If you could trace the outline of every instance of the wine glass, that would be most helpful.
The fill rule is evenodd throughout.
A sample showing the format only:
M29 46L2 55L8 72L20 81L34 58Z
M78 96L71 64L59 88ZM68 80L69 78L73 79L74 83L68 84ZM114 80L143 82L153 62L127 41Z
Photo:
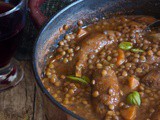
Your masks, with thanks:
M24 25L25 27L26 13L26 5L27 1L25 0L0 0L0 92L6 90L15 86L22 80L24 73L22 68L18 61L14 58L13 57L17 47L18 43L18 42L23 31Z

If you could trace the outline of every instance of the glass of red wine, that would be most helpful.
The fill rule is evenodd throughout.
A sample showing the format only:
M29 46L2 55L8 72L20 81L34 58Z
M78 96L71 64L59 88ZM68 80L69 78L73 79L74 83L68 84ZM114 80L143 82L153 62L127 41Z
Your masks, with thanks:
M24 74L21 66L17 60L13 58L15 52L18 44L18 42L22 32L25 25L26 15L26 0L0 0L0 92L6 90L15 86L22 80Z

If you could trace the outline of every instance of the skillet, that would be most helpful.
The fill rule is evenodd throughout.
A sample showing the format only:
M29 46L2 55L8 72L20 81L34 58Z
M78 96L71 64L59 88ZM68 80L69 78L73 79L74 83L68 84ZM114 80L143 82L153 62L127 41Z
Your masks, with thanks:
M48 120L52 120L56 115L52 113L56 112L55 106L59 107L59 111L63 111L65 112L74 118L79 119L83 119L83 117L79 116L68 110L64 107L52 97L42 84L41 79L45 65L46 65L46 60L50 53L54 51L54 49L56 49L58 42L62 39L65 34L73 30L77 27L75 23L79 20L81 20L85 21L85 25L87 25L93 23L96 19L93 18L98 18L100 19L104 17L109 17L117 15L145 15L152 16L158 18L160 17L160 0L78 0L62 10L54 16L45 24L40 33L35 44L33 54L33 66L36 79L38 85L42 92L44 107L46 116ZM71 26L69 30L62 34L60 34L59 29L65 24L66 24ZM43 19L39 19L34 16L33 17L37 23L38 20L40 20L37 26L39 26L45 22L46 18L45 16L41 17ZM57 117L59 116L58 114ZM65 115L64 118L66 117Z

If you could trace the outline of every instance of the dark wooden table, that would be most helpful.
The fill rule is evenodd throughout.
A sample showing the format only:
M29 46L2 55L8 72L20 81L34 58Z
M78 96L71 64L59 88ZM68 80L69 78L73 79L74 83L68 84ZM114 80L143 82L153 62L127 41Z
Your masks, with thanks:
M42 106L42 100L40 95L37 90L36 92L35 89L35 79L32 70L31 63L28 61L21 61L21 65L23 66L25 74L23 80L15 87L11 89L4 92L0 93L0 120L33 120L34 117L34 120L45 120L45 118Z
M31 58L33 51L33 46L39 31L34 27L33 23L28 14L27 17L27 21L23 36L22 37L20 43L20 45L17 51L16 57L20 62L24 69L25 74L23 80L15 87L11 89L4 92L0 93L0 120L46 120L45 117L44 110L43 112L42 100L39 89L37 88L36 83L33 73L33 71L31 63ZM75 0L46 0L45 4L40 8L44 11L43 12L48 16L52 16L58 11ZM56 120L56 118L53 119ZM36 87L37 89L35 90Z
M40 90L36 84L32 69L31 63L28 61L21 61L20 63L24 69L24 73L25 72L23 80L15 87L11 89L4 92L0 93L0 120L46 120L46 119L43 106L43 102L42 97L40 93ZM55 107L54 115L52 120L63 120L65 119L61 116L65 116L65 113L63 113L60 111Z

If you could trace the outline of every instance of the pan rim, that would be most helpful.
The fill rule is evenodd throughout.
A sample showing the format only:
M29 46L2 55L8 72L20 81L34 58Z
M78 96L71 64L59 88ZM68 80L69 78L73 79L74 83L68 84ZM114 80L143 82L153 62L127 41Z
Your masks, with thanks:
M46 99L49 99L53 105L55 105L59 108L66 113L79 120L83 120L83 118L82 118L78 115L74 113L65 107L57 101L54 99L44 86L39 75L38 74L37 68L37 64L36 60L38 52L37 50L40 36L41 36L48 26L50 26L52 21L53 21L57 18L63 13L67 10L71 8L84 1L85 0L80 0L76 1L66 7L60 11L55 15L52 16L42 27L42 28L38 34L38 36L35 41L33 49L32 61L32 65L34 74L36 81L36 82L44 95L48 98Z

